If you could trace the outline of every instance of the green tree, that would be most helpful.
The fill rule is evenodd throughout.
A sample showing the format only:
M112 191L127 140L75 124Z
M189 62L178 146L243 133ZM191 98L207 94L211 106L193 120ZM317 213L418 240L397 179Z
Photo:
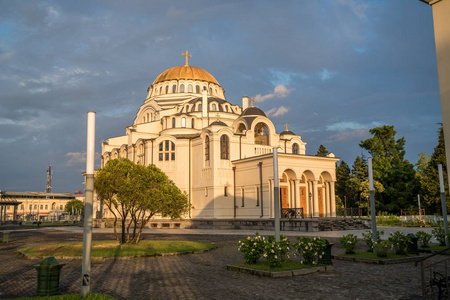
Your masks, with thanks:
M425 177L425 173L429 163L431 157L426 155L426 153L422 151L418 155L419 157L417 162L415 165L417 173L417 176L421 179L423 179Z
M135 164L129 160L125 159L118 159L108 161L104 168L98 170L95 181L95 188L97 193L103 200L113 214L115 219L114 224L114 233L119 244L124 243L138 243L143 229L152 217L157 214L163 217L180 218L187 212L188 206L187 198L165 174L160 169L153 165L147 167ZM120 218L122 225L122 236L119 238L116 228L117 223ZM130 229L133 225L132 235L130 237Z
M434 151L431 156L427 167L425 170L424 175L421 181L422 185L423 202L428 213L437 213L442 211L441 206L440 187L439 180L438 165L441 164L443 168L444 182L446 194L446 199L450 199L449 198L448 190L449 192L448 182L445 149L445 143L443 129L441 126L438 132L438 145L434 149ZM447 200L447 208L450 212L450 201Z
M336 196L338 196L340 200L343 204L345 206L346 204L347 194L349 190L350 180L350 169L348 165L345 161L341 161L336 167Z
M373 171L374 179L380 182L386 190L382 193L376 196L378 209L384 210L395 213L399 213L402 208L409 208L414 207L416 203L415 198L420 187L420 183L416 175L414 167L408 160L404 159L405 151L404 149L405 141L404 137L396 139L396 132L393 126L386 125L381 127L377 127L369 130L373 137L360 142L360 146L371 154L373 159Z
M320 145L318 150L316 154L316 156L325 157L329 154L329 151L324 147L326 146Z
M70 214L80 212L80 214L84 214L84 204L81 200L75 199L72 200L68 202L67 203L65 207L65 211Z

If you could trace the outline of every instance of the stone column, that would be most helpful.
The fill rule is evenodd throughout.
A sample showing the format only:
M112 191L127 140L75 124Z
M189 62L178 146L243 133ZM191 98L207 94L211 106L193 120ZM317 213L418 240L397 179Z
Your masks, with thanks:
M330 187L331 205L331 217L336 217L336 211L335 194L335 182L333 181L331 182L330 183Z
M316 217L320 217L318 209L319 209L318 198L318 182L319 181L316 180L312 181L313 189L313 209L313 216Z
M17 221L17 209L18 205L14 205L13 216L13 220L14 222Z

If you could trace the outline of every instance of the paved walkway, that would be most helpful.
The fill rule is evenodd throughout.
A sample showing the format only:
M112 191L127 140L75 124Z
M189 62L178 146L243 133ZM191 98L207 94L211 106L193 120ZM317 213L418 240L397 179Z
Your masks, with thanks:
M362 264L334 260L334 271L290 278L274 279L263 278L226 270L225 265L242 261L242 255L237 249L237 241L248 235L254 235L254 231L226 230L148 229L143 234L143 239L184 240L215 242L221 247L205 254L168 257L158 257L120 261L92 261L92 291L98 293L107 293L119 299L325 299L333 297L333 300L344 299L420 299L420 269L412 263L385 266ZM0 298L34 296L36 292L37 273L33 266L41 261L25 259L16 254L16 250L25 247L65 241L82 241L82 227L61 227L57 228L22 229L12 230L9 244L0 244ZM66 264L62 269L60 285L62 294L80 292L81 260L60 260ZM343 234L353 233L359 236L364 230L321 232L312 235L327 237L334 245L332 254L338 254L343 252L336 239ZM101 229L95 228L93 236L94 240L112 240L113 236L110 229ZM399 229L407 233L415 229L385 228L385 234ZM281 232L289 237L305 233ZM364 250L364 243L360 242L357 250ZM263 235L274 233L259 231Z

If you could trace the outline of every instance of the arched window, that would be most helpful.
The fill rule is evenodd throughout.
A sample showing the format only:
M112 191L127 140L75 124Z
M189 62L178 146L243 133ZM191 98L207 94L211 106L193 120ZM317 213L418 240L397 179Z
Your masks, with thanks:
M192 118L191 124L191 128L192 128L196 127L194 125L194 118Z
M205 161L209 161L210 149L210 141L208 136L206 136L205 141Z
M299 154L299 147L297 143L294 143L292 146L292 153L295 154Z
M198 111L202 111L202 104L199 104L198 107Z
M169 92L169 87L170 86L166 85L165 93L168 94Z
M193 92L193 88L191 84L189 84L188 87L188 92L191 93Z
M246 128L244 124L242 123L241 123L238 128L237 130L240 134L241 133L245 130L246 130Z
M180 93L183 93L184 91L184 84L181 84L180 87Z
M176 93L177 87L176 85L173 85L172 89L172 93Z
M215 94L217 97L217 89L215 89Z
M171 141L166 140L166 141L161 142L159 145L159 161L167 161L171 160L174 161L175 159L175 144Z
M162 85L160 88L159 94L162 94Z
M196 85L196 93L200 93L200 86L198 85Z
M211 107L211 111L216 111L217 109L217 108L216 104L213 103Z
M222 159L229 159L229 139L227 135L222 135L220 139L221 158Z
M267 126L265 123L259 122L255 127L255 131L254 135L255 139L255 144L264 145L269 145L269 131Z
M176 126L176 119L174 118L172 118L172 128L175 128Z
M181 127L184 127L182 128L186 127L186 119L187 118L183 117L181 119Z
M209 88L209 94L212 95L212 88Z

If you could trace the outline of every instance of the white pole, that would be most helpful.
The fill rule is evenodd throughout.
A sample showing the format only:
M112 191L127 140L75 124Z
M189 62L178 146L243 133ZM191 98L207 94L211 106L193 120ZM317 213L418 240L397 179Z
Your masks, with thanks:
M372 162L372 158L368 158L368 163L369 183L370 203L372 227L372 233L373 243L377 242L377 234L376 221L375 200L374 194L373 175Z
M94 166L95 144L95 112L88 112L87 129L87 143L86 166L86 175L85 196L84 225L83 248L82 273L81 284L81 296L84 297L90 293L90 284L91 262L92 236L93 201L94 183Z
M439 175L440 189L442 208L442 212L444 224L445 236L446 247L449 247L450 244L448 238L448 227L447 212L445 194L445 188L444 184L443 173L442 164L439 164L438 167Z
M273 148L273 161L274 183L274 203L275 225L274 223L275 229L275 241L278 242L280 241L280 207L279 209L280 203L279 204L280 200L279 201L280 193L279 187L278 168L278 161L277 148Z

